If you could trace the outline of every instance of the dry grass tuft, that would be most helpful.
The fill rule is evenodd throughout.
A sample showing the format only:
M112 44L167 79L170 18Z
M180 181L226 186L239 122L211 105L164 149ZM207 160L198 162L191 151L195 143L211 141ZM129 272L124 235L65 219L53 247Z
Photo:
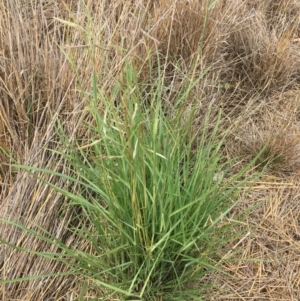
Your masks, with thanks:
M211 47L210 41L212 40L211 34L215 32L214 28L216 25L215 18L218 11L216 7L210 8L206 2L192 1L163 1L159 6L155 7L153 21L153 35L158 42L157 49L162 56L169 59L173 63L182 60L187 64L197 52L200 48L203 51L205 47Z
M296 172L300 167L299 150L300 152L299 119L299 112L300 106L298 89L269 99L270 106L266 106L260 107L256 113L254 119L253 117L239 127L238 132L229 144L244 158L252 159L263 149L264 149L256 163L259 168L263 168L267 167L267 171L275 174Z
M239 12L232 22L232 32L228 34L227 45L224 50L225 54L225 59L228 63L228 69L224 75L226 82L230 83L238 90L249 97L249 92L257 94L268 94L284 90L292 86L299 77L298 55L293 46L291 38L298 26L294 25L290 28L282 30L280 33L269 29L267 15L265 11L258 9L249 9L246 3L237 8Z
M240 152L243 157L249 157L249 159L253 159L263 148L263 151L257 159L256 164L259 169L267 168L268 172L278 173L279 172L294 172L299 169L300 165L299 156L300 139L298 133L291 133L288 129L282 130L270 127L263 131L254 125L244 133L248 138L242 141L240 146Z

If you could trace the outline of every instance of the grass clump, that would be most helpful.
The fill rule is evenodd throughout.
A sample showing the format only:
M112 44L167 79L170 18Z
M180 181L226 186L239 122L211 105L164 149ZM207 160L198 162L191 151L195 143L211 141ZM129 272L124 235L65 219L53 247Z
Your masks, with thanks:
M272 108L275 112L274 114L271 110L267 110L260 112L261 118L253 122L244 125L238 136L241 137L247 137L247 140L239 141L236 148L243 158L247 158L250 160L256 157L255 165L266 173L276 175L293 173L299 169L299 139L298 128L292 124L296 114L292 112L296 109L290 109L291 112L289 116L283 116L278 113L279 109L283 106L277 106L280 108ZM286 101L284 105L292 106L297 108L298 104L296 101L293 103ZM260 152L259 156L256 155Z
M136 74L129 63L125 68L123 79L127 85L116 84L113 94L107 97L97 87L96 75L94 75L93 96L86 104L94 119L87 125L90 141L87 145L78 143L72 146L62 134L61 138L66 144L68 151L64 156L71 166L71 177L54 171L30 167L22 167L32 171L40 171L67 179L77 189L66 189L47 183L71 201L70 205L77 209L77 224L69 228L73 234L89 245L89 251L75 247L68 246L51 234L42 230L42 233L17 225L29 233L37 236L42 240L53 243L61 249L60 253L38 252L34 253L66 263L70 268L70 274L81 275L89 282L88 288L97 291L95 299L99 299L117 294L123 300L184 300L188 298L200 300L205 288L195 282L216 268L223 255L220 249L231 239L229 223L225 222L225 217L234 205L236 194L244 181L235 182L246 172L247 167L231 179L219 175L230 166L221 162L220 148L223 142L218 135L218 121L208 136L208 123L198 132L191 132L194 115L193 110L183 123L181 103L185 95L178 99L178 114L172 118L165 116L160 97L162 88L160 84L152 87L151 105L145 107L141 100L142 93L136 78ZM198 135L198 148L194 152L192 147ZM118 105L115 105L114 97L119 99Z

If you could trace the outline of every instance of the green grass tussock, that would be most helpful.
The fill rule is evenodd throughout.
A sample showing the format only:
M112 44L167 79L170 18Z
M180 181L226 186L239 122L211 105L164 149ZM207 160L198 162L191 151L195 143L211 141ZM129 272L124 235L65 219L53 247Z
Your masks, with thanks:
M69 266L69 274L80 275L90 280L90 287L99 292L102 288L101 297L119 295L121 299L127 296L142 300L181 300L188 297L201 300L202 286L190 285L217 267L223 255L219 252L232 238L229 230L235 224L226 222L226 215L235 204L238 191L246 180L239 180L250 167L247 166L232 178L225 180L225 172L230 167L229 162L221 163L220 151L223 141L217 134L219 119L209 137L207 131L192 132L195 110L189 114L189 118L182 124L182 103L178 102L177 115L172 118L166 116L162 109L160 84L152 88L151 104L147 106L141 102L142 96L135 71L130 64L125 66L123 77L125 85L116 85L114 96L119 98L120 102L116 107L114 99L106 97L98 87L95 73L93 84L93 98L87 102L87 107L93 116L93 122L86 125L91 140L89 144L76 146L69 144L64 132L60 139L66 143L67 154L62 154L73 175L69 176L52 171L31 167L23 167L30 171L48 173L68 180L71 186L78 185L77 190L65 189L50 183L49 185L71 201L70 206L79 209L76 226L71 227L70 231L89 245L89 252L78 247L67 246L45 230L40 234L17 224L24 231L46 242L53 241L58 248L63 250L59 253L37 252L41 256L54 259ZM194 141L197 136L201 136L196 151ZM99 112L99 104L104 113ZM208 118L204 129L208 128ZM10 243L2 239L5 244Z

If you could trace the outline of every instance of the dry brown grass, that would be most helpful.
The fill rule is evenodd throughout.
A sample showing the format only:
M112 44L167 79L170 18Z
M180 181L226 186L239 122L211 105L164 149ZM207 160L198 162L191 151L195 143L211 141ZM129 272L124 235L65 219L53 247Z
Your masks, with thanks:
M90 80L93 70L98 70L102 90L108 93L122 69L125 59L132 59L140 73L140 80L149 84L157 79L154 75L160 67L166 89L162 94L167 112L171 112L176 94L186 84L209 68L209 72L193 89L187 100L187 111L191 102L197 102L199 114L195 126L199 126L208 106L212 104L215 109L223 108L223 126L234 125L225 146L228 156L233 157L238 153L244 163L254 156L268 140L269 146L260 163L273 160L273 165L238 208L242 210L264 199L264 203L249 214L244 226L251 228L250 234L238 246L242 251L236 260L222 268L233 277L216 272L209 280L217 286L210 300L300 300L299 251L300 223L299 190L300 137L298 131L300 123L300 33L300 4L297 0L255 1L218 0L211 10L207 12L208 1L149 1L145 0L129 1L84 1L91 17L87 17L84 7L79 1L61 0L37 1L5 0L0 3L0 146L4 151L0 151L0 195L1 217L19 220L27 226L34 221L71 245L77 239L64 230L72 218L72 210L60 221L61 198L42 183L18 170L13 169L6 164L15 160L21 163L56 169L67 168L61 158L48 151L60 147L54 127L55 118L59 116L70 139L77 137L87 139L82 121L90 118L86 111L81 91L91 92ZM2 301L23 300L70 300L77 295L75 276L32 281L2 286L0 297ZM0 246L0 264L1 278L16 277L41 273L62 272L65 268L56 263ZM8 238L14 243L37 250L54 249L0 223L0 236ZM89 50L94 44L98 45L91 60ZM254 263L243 259L259 259ZM59 181L53 177L48 181Z
M239 204L239 209L241 210L262 201L264 202L248 215L244 225L249 231L242 241L237 245L240 249L239 258L223 267L224 271L234 277L230 277L217 273L213 274L209 280L218 284L219 290L214 291L210 300L298 300L300 296L299 251L300 242L299 211L299 174L284 178L283 177L265 176L253 187L250 195Z

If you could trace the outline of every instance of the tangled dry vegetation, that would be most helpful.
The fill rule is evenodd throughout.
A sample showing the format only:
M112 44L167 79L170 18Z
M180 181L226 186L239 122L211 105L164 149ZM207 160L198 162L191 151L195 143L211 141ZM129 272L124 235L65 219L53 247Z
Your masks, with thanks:
M97 69L102 76L101 89L109 92L127 59L132 60L139 71L139 81L149 84L154 81L158 68L163 75L164 84L167 88L163 93L165 112L171 114L176 93L185 85L192 69L195 77L206 72L187 98L186 109L196 97L198 104L198 117L194 127L199 127L209 104L216 110L223 109L222 125L225 130L230 124L231 130L224 146L224 153L231 158L239 155L241 165L254 157L264 145L268 145L257 162L260 167L272 162L246 198L241 196L241 202L232 214L233 219L239 210L258 204L247 216L241 227L249 228L249 234L232 245L237 252L232 261L220 268L228 274L217 272L201 281L215 284L209 300L300 300L300 294L300 184L300 87L300 4L298 0L246 1L226 0L213 1L197 0L126 1L68 0L5 0L0 3L0 203L2 218L20 220L26 225L36 222L71 246L75 238L64 229L73 219L73 211L67 211L62 219L59 211L64 200L43 183L9 166L8 163L15 162L64 171L64 159L48 150L60 148L59 141L53 123L54 117L59 116L70 139L79 138L83 141L87 139L82 121L90 119L81 91L91 91L90 81L93 70ZM76 276L40 279L3 285L0 293L2 301L21 300L71 300L76 297ZM25 254L0 245L0 270L2 279L63 272L64 267L31 254ZM23 247L34 246L36 251L48 248L53 251L55 247L43 244L15 229L0 223L0 235ZM48 176L50 181L59 181L59 185L66 185L63 180ZM89 49L91 45L98 45L92 57Z

